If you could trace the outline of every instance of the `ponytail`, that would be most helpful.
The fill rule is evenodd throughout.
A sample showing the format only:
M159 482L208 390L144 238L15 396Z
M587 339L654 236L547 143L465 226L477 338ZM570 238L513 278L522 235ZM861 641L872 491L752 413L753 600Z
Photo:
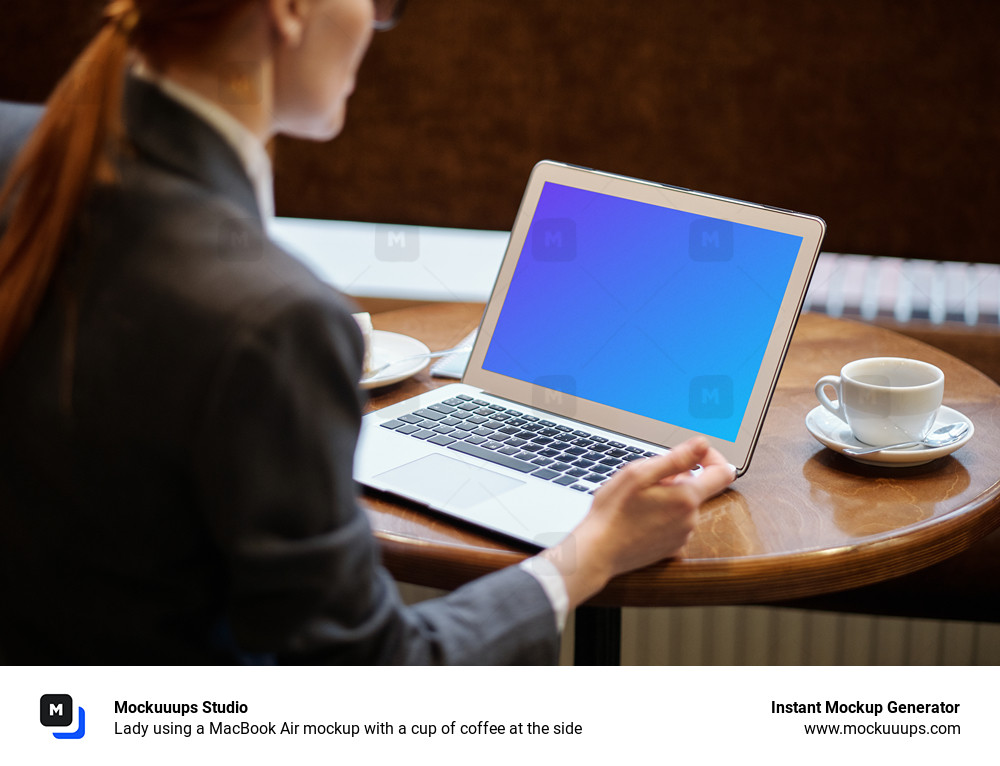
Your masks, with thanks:
M125 66L129 48L129 37L139 17L132 0L116 0L107 8L108 21L53 91L40 122L17 157L0 193L0 220L6 221L6 229L0 237L0 370L8 362L31 325L48 288L67 239L85 199L94 184L114 181L113 156L119 149L124 131L120 114Z

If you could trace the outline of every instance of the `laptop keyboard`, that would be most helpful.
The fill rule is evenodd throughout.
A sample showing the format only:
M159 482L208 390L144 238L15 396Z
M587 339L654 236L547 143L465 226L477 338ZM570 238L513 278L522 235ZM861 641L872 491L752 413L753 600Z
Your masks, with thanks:
M385 428L407 435L582 492L592 493L616 471L628 462L657 454L581 430L577 430L527 413L462 394L380 424Z

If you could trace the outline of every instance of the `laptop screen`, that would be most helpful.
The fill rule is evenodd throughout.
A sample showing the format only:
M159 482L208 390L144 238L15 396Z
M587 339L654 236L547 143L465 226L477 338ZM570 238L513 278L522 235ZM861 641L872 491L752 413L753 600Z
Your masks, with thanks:
M737 437L802 241L801 237L546 181L482 365L484 370L733 442Z

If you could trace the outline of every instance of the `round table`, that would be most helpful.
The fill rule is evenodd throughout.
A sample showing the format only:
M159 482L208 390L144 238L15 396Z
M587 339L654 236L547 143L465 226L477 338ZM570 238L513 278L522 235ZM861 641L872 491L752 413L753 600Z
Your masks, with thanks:
M1000 524L1000 386L977 370L938 349L890 331L862 323L805 313L800 319L749 470L727 492L703 505L696 532L683 555L616 578L588 604L601 607L737 604L760 603L811 596L878 582L929 566L962 551ZM847 361L868 356L908 356L938 364L946 376L944 404L968 416L976 426L973 438L959 451L920 467L896 468L862 465L824 447L805 429L805 416L817 405L813 383L824 374L836 374ZM400 581L447 589L520 560L531 553L422 509L386 498L368 498L370 518L388 568ZM478 325L482 304L428 304L375 315L374 327L415 336L434 349L450 347ZM407 381L372 393L370 408L376 409L450 381L432 378L428 369Z

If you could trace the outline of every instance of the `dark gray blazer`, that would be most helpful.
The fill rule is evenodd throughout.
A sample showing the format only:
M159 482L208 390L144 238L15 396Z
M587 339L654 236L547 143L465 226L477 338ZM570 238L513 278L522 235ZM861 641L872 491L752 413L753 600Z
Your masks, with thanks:
M517 569L503 570L439 599L408 608L401 604L356 498L351 467L362 404L355 382L359 378L363 343L345 300L265 237L250 182L233 150L214 130L147 83L131 80L126 89L125 119L134 152L120 163L121 183L94 191L38 318L10 365L0 372L0 648L9 663L218 663L263 660L347 663L530 663L555 661L558 641L551 605L533 577ZM0 168L5 169L39 111L0 109Z

